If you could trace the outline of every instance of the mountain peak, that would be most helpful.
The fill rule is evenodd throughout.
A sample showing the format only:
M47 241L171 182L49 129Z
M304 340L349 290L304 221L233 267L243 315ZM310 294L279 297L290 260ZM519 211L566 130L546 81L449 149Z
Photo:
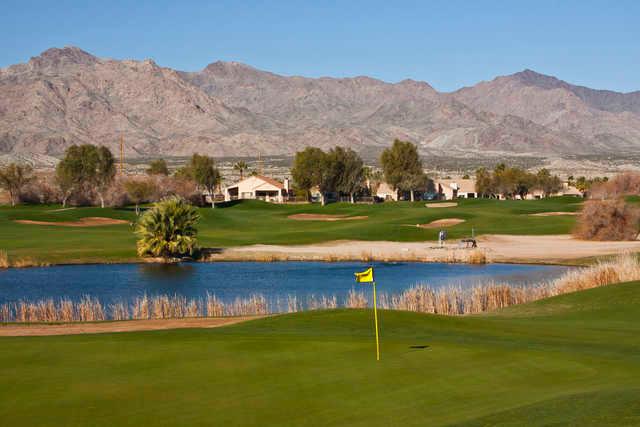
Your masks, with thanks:
M507 77L514 78L524 84L528 86L534 86L546 89L551 89L568 86L566 85L568 84L553 76L542 74L530 69L526 69Z
M72 46L68 46L63 48L50 48L40 54L39 56L31 58L30 63L41 66L46 65L58 65L68 63L90 65L97 62L98 58L77 47Z
M203 71L207 72L218 73L222 72L225 73L230 73L242 71L249 71L254 72L259 71L256 69L248 65L239 62L233 61L222 61L221 60L211 63L205 67Z

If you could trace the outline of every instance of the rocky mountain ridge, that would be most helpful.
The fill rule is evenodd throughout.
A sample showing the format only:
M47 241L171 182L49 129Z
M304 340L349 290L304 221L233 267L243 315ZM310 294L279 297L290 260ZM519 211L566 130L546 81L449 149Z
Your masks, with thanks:
M449 93L438 92L427 83L411 80L389 83L368 77L340 78L285 77L235 62L214 62L198 72L182 72L159 66L153 61L100 59L76 47L49 49L26 63L0 69L0 154L60 156L70 144L88 142L106 145L117 151L119 138L124 137L127 157L184 156L197 152L218 156L287 155L309 145L327 148L341 144L364 152L387 147L396 137L416 142L424 154L460 156L498 156L502 153L548 155L630 152L640 151L640 92L622 93L585 88L528 70Z

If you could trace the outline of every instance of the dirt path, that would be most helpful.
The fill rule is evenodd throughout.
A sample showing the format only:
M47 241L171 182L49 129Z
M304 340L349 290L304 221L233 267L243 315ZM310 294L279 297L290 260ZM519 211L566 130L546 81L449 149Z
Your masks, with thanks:
M212 255L210 260L235 260L242 261L257 260L261 261L272 260L329 260L333 261L369 259L383 261L444 261L453 259L462 261L469 250L461 247L457 241L449 240L444 248L438 248L435 241L418 242L354 241L334 241L325 243L308 245L255 245L225 249L220 254ZM612 242L598 242L579 240L567 235L531 236L497 235L485 235L478 238L478 249L484 252L489 260L495 262L519 262L548 263L569 261L582 258L615 254L630 251L640 251L640 241Z
M54 324L21 324L17 325L7 324L0 325L0 336L41 336L87 334L142 331L146 331L189 328L214 328L238 323L260 318L265 316L248 316L246 317L211 318L195 318L173 319L116 321L84 323Z

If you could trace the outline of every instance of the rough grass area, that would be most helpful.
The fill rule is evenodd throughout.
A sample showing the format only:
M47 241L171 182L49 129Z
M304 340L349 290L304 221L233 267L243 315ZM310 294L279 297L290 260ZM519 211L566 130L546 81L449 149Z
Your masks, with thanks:
M96 426L143 425L387 426L492 425L636 425L640 423L640 310L640 281L573 293L503 310L492 315L451 317L382 310L380 317L382 361L375 362L371 310L339 310L307 312L262 319L222 328L73 336L0 338L0 417L5 425L31 426L88 425Z
M447 218L459 218L466 222L448 228L448 237L452 239L470 236L473 228L476 234L569 234L575 223L575 218L566 216L548 217L534 217L526 214L559 211L577 211L582 200L574 198L551 198L537 201L460 200L457 206L444 209L427 209L422 202L404 202L370 205L332 204L324 207L317 205L277 205L256 201L249 201L199 210L202 215L199 231L199 240L204 247L216 248L256 244L305 244L339 240L436 241L438 230L406 226L406 224L423 224ZM59 205L0 207L0 250L6 250L10 260L30 259L35 263L113 262L135 260L135 237L129 224L77 228L15 223L14 220L24 220L54 222L75 222L87 217L104 217L133 222L136 218L133 209L85 208L61 210ZM343 215L347 217L369 217L361 221L291 221L288 216L302 214Z

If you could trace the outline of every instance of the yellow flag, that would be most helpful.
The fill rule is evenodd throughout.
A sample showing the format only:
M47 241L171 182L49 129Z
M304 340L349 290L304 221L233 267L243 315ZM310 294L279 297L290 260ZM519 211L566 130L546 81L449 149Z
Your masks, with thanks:
M373 267L371 267L366 270L362 272L356 273L355 274L356 282L361 283L363 283L374 282Z

